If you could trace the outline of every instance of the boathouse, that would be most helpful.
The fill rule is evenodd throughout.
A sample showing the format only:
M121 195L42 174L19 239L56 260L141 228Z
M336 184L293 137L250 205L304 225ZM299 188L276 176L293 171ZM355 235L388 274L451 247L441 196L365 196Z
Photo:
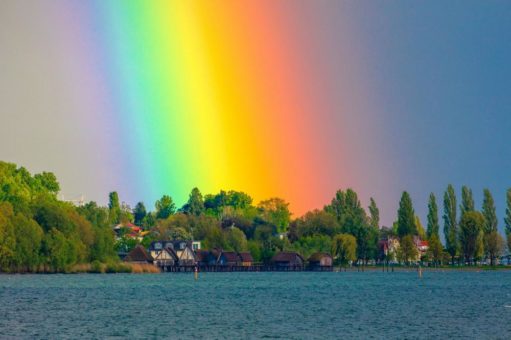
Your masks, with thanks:
M129 252L124 259L125 262L140 263L153 263L153 259L152 257L146 250L143 246L139 245L137 245L134 249Z
M304 264L304 260L302 256L295 252L279 252L272 258L271 263L274 267L285 269L296 269L303 268Z
M237 253L232 251L221 251L217 261L217 265L222 266L236 266L240 263L240 259Z
M254 261L252 256L250 252L240 252L239 255L240 261L240 265L245 267L249 267L252 266Z
M316 252L310 256L308 260L309 268L309 269L314 270L326 270L333 267L333 259L331 255L327 253L320 252Z

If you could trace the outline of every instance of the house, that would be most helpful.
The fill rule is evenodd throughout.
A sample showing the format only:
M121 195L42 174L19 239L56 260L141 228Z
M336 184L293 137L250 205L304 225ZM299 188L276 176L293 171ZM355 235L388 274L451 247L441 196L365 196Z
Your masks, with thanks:
M201 241L192 241L192 248L195 252L196 251L201 249Z
M178 265L179 259L176 253L172 248L171 243L163 241L155 241L151 243L149 248L149 252L151 256L154 260L154 264L158 266L174 266Z
M202 267L207 266L212 266L216 265L218 254L216 256L209 251L205 250L196 250L195 253L196 260L198 265Z
M252 256L250 252L240 252L238 255L240 259L240 265L246 267L252 266L254 261Z
M133 239L136 239L140 241L142 240L144 235L141 233L143 233L142 228L139 227L129 222L125 222L127 223L121 223L113 227L116 237L116 239L120 239L121 237L125 237Z
M310 256L308 260L310 269L316 269L331 268L333 265L333 259L331 255L327 253L317 252Z
M281 268L290 268L303 267L304 265L304 261L303 257L299 254L295 252L279 252L272 258L271 263L275 266Z
M240 260L240 259L237 253L232 251L222 251L219 256L217 260L217 265L224 266L235 266L239 264Z
M139 245L137 245L134 249L129 252L124 259L125 262L140 263L153 263L153 259L152 257L146 250L143 246Z
M397 257L396 257L398 249L399 249L400 245L399 239L395 237L387 237L387 238L379 241L378 244L379 249L380 253L380 257L383 261L384 258L386 261L395 262Z
M173 241L167 241L167 245L174 250L178 258L179 262L179 266L192 266L196 265L196 260L195 253L192 248L192 241L175 240Z

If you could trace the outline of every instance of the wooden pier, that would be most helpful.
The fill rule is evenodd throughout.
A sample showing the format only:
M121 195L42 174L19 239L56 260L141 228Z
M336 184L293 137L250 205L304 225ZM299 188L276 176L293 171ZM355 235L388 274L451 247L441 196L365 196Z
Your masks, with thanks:
M194 272L197 268L199 272L301 272L305 271L322 272L329 272L333 271L333 267L320 267L298 266L285 266L263 265L240 266L236 265L232 265L196 266L164 266L159 266L162 272L184 273L189 272Z

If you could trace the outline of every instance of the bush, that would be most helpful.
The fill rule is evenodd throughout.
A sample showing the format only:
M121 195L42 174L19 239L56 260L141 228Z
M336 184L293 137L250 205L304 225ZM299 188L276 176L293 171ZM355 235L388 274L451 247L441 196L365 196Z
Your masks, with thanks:
M98 261L96 260L91 263L90 272L93 273L103 273L103 265Z

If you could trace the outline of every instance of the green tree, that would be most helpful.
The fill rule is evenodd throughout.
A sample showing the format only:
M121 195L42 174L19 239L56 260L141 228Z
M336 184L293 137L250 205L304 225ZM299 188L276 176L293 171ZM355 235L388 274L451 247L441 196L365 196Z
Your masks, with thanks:
M231 227L225 230L225 237L227 249L231 249L236 252L246 251L247 249L247 240L245 234L239 229L235 227Z
M462 202L460 206L461 217L465 212L474 211L475 211L475 205L473 197L472 190L466 186L462 186Z
M410 262L415 262L418 256L418 251L413 238L413 235L409 234L407 234L401 238L397 256L399 260L406 263L406 264L410 264Z
M453 187L450 183L444 195L444 213L443 217L444 223L444 233L446 244L446 251L450 254L451 258L452 264L454 264L454 259L459 249L458 240L457 212L456 209L456 197L455 192Z
M197 187L193 188L189 196L188 202L185 204L182 210L186 213L191 214L197 216L201 215L205 210L204 201L201 193Z
M439 225L438 212L438 208L435 195L432 192L429 197L428 207L427 224L427 235L428 239L432 239L430 238L435 235L439 240Z
M464 213L460 221L459 240L462 252L466 262L470 264L474 259L474 261L482 254L483 234L483 227L485 222L484 217L480 212L473 211L469 211Z
M118 193L114 191L109 193L109 218L110 224L118 224L120 223L121 211L120 203Z
M290 222L291 214L289 210L289 203L280 198L275 197L270 199L261 201L258 206L258 208L261 214L263 219L272 224L276 226L279 233L282 233L286 231L288 227Z
M398 226L397 230L399 238L409 235L417 235L417 230L415 222L415 215L410 195L404 190L399 204L398 215Z
M487 254L490 259L490 264L492 267L495 263L496 258L502 255L505 246L505 242L503 238L497 230L496 230L484 235L484 246Z
M13 208L11 204L7 202L0 202L0 271L9 271L14 261L15 257L15 251L16 243L14 227L12 223L12 219L14 215Z
M41 244L44 234L40 226L33 220L21 214L16 214L12 223L17 226L14 230L16 242L14 261L18 271L32 271L39 265L40 257Z
M370 200L370 204L368 208L370 216L369 220L369 224L374 228L379 229L379 225L380 219L379 210L374 199L371 196Z
M53 270L60 271L64 271L68 270L71 265L77 261L76 249L73 243L68 240L63 233L53 227L46 236L45 239L45 247L47 251L48 259L50 265Z
M415 218L415 224L416 226L417 234L421 240L425 240L426 238L426 233L418 215L416 215Z
M138 202L133 210L134 222L136 225L141 226L145 217L146 217L147 213L145 206L143 202Z
M49 192L53 194L57 194L60 190L60 186L54 174L50 172L42 172L44 173L34 175L34 180L42 187Z
M349 234L340 234L333 237L332 248L332 252L334 256L339 262L341 265L345 266L351 261L355 261L357 258L357 242L354 236Z
M159 219L165 219L174 214L176 209L175 205L172 199L169 195L163 195L161 199L156 201L155 205L156 211L156 218Z
M443 252L443 247L437 234L433 234L429 239L429 245L428 252L432 261L435 265L441 264Z
M491 193L488 189L484 189L484 196L482 210L485 219L484 230L485 234L488 234L494 231L497 231L498 223L494 201Z
M511 188L507 190L506 195L506 215L504 220L505 222L505 226L506 234L511 234ZM510 250L511 252L511 247Z

